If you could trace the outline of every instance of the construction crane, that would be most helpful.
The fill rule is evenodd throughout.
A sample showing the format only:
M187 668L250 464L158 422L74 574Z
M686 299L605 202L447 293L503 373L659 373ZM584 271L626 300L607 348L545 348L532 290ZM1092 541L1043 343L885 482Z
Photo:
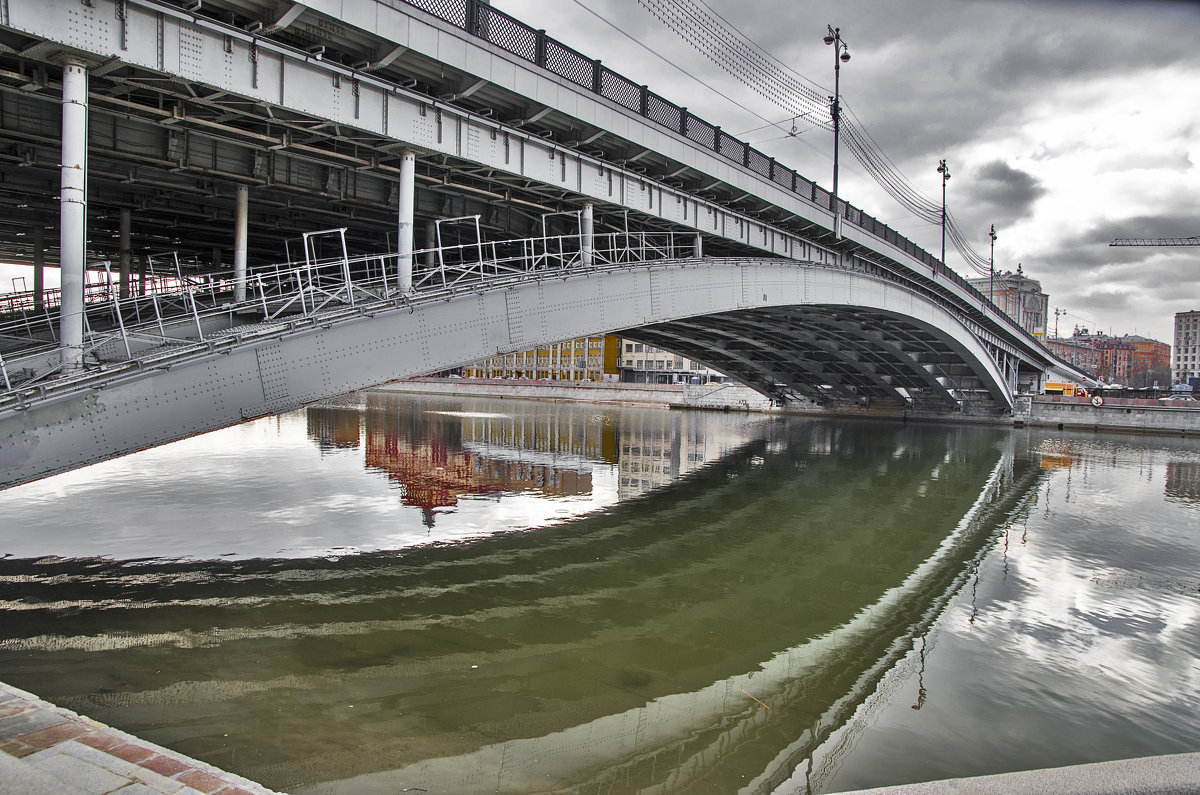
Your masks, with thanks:
M1185 238L1119 238L1110 243L1110 247L1131 246L1200 246L1200 236L1194 236Z

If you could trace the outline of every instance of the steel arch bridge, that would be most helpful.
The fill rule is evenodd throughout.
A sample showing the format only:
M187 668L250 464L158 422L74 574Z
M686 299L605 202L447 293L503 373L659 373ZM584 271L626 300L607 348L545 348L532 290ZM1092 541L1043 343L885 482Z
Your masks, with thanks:
M250 0L1 0L0 25L0 260L61 268L64 288L0 297L0 484L11 484L375 383L586 334L614 331L707 363L784 402L801 397L826 406L884 401L923 414L1007 412L1016 388L1051 372L1082 379L950 269L889 228L764 154L606 66L477 0L314 0L303 5ZM338 226L340 256L310 246L311 230Z
M0 399L0 485L8 486L391 380L454 367L487 357L587 335L618 333L707 360L781 402L800 396L826 406L882 400L924 416L964 410L995 415L1008 409L1015 367L960 313L882 271L762 257L714 258L693 256L690 235L610 235L587 253L562 251L575 239L521 240L490 248L492 256L445 263L465 247L437 251L441 265L416 270L416 294L397 291L395 255L310 261L251 272L248 299L234 303L235 278L209 278L189 289L121 300L114 292L88 305L92 342L81 370L63 371L53 343L41 342L52 330L24 320L31 333L21 354L4 363L9 388Z

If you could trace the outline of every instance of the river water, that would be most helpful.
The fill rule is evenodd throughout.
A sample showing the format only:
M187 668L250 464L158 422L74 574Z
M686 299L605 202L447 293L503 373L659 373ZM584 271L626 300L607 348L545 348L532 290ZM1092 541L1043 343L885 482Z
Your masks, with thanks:
M0 679L68 708L279 789L297 793L393 793L410 787L433 793L823 792L1200 749L1200 441L1184 439L842 421L371 393L234 427L0 493Z

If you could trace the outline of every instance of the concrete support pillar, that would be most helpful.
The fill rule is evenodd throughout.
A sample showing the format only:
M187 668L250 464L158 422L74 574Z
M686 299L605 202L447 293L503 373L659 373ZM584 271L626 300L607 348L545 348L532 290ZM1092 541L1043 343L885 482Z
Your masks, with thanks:
M131 209L123 207L120 211L119 229L119 298L124 299L130 297L131 265L132 258L131 247Z
M33 295L35 311L40 315L44 308L44 298L45 284L44 279L45 229L39 224L33 229L33 265L34 269L33 278Z
M248 243L248 197L249 187L245 185L238 185L236 189L235 212L235 235L233 257L234 261L235 303L240 303L246 300L247 257Z
M594 205L590 202L586 202L580 217L581 235L581 264L585 267L589 267L593 264L594 256Z
M83 351L84 308L83 303L86 239L86 191L88 103L88 78L85 63L74 59L67 59L63 72L62 115L62 146L60 196L60 248L61 278L60 333L61 360L69 369L81 367Z
M703 237L699 234L694 235L694 256L698 259L703 257Z
M429 269L434 269L437 265L437 254L435 250L437 247L437 228L436 223L432 220L428 220L425 225L425 247L426 249L424 265Z
M412 292L413 244L413 236L415 193L415 153L406 150L402 156L400 168L398 226L398 289L405 294Z

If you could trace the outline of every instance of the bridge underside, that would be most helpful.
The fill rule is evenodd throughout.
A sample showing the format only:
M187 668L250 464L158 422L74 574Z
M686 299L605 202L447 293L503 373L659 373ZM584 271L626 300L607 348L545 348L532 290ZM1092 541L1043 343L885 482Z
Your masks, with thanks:
M622 336L690 357L731 376L782 403L801 398L825 407L849 404L863 407L879 400L918 411L939 412L960 410L967 403L973 411L993 411L999 408L962 351L931 328L895 313L854 306L783 306L684 319L623 331Z

